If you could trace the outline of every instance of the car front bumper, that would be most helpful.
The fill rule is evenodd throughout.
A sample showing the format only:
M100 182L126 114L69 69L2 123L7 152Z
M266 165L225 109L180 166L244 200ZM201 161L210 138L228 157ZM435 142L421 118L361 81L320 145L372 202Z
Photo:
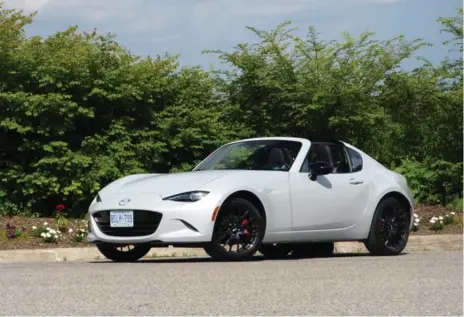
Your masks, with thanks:
M214 225L213 214L216 207L218 207L216 197L206 197L196 202L184 202L164 201L145 194L137 197L131 197L131 202L124 206L119 206L117 202L127 197L113 197L98 203L93 203L89 208L89 230L87 239L89 243L136 244L140 243L161 244L179 244L202 243L211 241ZM133 211L135 224L133 228L111 228L109 222L109 212L118 210Z

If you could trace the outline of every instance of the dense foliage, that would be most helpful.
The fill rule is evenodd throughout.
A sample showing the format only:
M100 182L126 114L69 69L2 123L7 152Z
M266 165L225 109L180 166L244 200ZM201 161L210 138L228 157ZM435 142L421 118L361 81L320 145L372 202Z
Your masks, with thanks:
M99 188L124 175L142 172L172 172L187 170L222 143L244 137L278 135L309 137L315 134L332 134L361 148L387 166L403 172L411 183L419 201L447 204L462 193L462 105L463 99L462 60L445 60L438 66L427 62L412 71L405 71L400 66L426 44L419 40L409 41L402 36L386 41L375 41L372 33L364 33L357 39L347 34L342 42L325 42L319 39L316 30L309 28L307 38L293 36L288 22L269 32L249 28L261 38L258 44L241 44L232 52L213 52L230 66L228 71L210 72L197 67L179 67L176 56L169 55L144 58L134 56L116 42L114 36L80 32L75 26L48 37L26 37L24 29L35 17L16 10L5 10L0 4L0 192L0 213L38 213L47 217L58 202L72 206L75 213L82 213ZM454 37L444 45L455 45L462 53L462 9L457 18L439 18L440 26Z

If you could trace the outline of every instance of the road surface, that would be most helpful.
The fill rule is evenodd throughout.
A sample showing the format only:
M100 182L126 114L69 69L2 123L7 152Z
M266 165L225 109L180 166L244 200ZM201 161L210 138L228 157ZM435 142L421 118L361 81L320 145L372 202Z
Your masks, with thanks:
M262 260L238 263L223 263L213 262L208 259L156 259L129 264L102 262L0 263L0 315L7 315L436 315L463 315L463 251L447 252L428 252L412 253L395 257L376 257L361 255L339 256L323 259L277 260Z

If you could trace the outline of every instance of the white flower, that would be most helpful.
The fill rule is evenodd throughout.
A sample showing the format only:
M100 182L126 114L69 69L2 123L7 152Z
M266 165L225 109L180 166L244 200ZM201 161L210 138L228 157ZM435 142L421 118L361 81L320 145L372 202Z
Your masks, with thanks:
M61 234L61 231L59 230L56 231L58 232L56 233Z
M436 220L432 218L430 221L430 223L434 224L436 221Z
M32 229L35 230L38 228L36 226L32 226Z
M85 232L85 229L80 229L81 232Z
M41 234L41 237L45 238L46 236L46 235L43 231Z
M47 238L50 238L51 236L51 234L49 233L47 233L45 234Z
M455 214L455 212L450 212L452 213L450 214L454 216Z
M73 229L71 228L67 231L70 233L74 232L73 231Z
M419 223L420 221L421 220L417 218L413 221L415 221L415 223Z
M46 230L49 231L52 229L48 227L47 226Z
M414 213L413 217L414 216L416 218L418 218L418 215Z
M49 230L50 234L56 234L56 231L53 229L51 229Z
M58 239L58 235L55 235L54 238L57 239Z
M46 226L49 224L46 222L44 222L43 225Z
M440 215L438 219L440 220L443 220L443 217L441 216Z

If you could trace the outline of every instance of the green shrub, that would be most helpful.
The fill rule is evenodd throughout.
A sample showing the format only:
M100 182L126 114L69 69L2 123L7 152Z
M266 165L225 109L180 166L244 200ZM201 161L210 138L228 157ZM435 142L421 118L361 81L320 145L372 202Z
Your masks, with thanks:
M395 169L398 172L403 174L406 178L416 200L421 203L437 204L441 204L445 205L455 200L456 194L462 192L463 172L462 173L463 164L447 162L443 160L438 160L428 159L422 162L405 159L400 166Z
M463 198L455 197L450 204L452 209L461 211L462 212L464 207L463 202Z
M310 27L305 39L290 34L288 22L269 32L249 28L261 39L256 44L239 44L233 52L219 52L219 59L230 66L223 72L210 72L197 67L179 67L178 57L173 55L142 58L134 55L117 43L114 36L80 32L75 26L47 37L25 37L25 28L35 17L16 10L4 10L0 1L0 215L21 214L51 216L55 205L62 203L69 207L67 216L82 216L99 189L125 175L150 172L163 173L185 171L190 169L220 144L241 138L256 136L289 136L310 137L315 134L331 134L360 148L388 166L401 163L397 169L407 177L417 199L422 202L449 204L458 197L462 207L462 60L445 60L439 65L433 66L426 63L411 72L402 69L401 65L426 43L420 40L406 41L402 36L386 41L375 40L373 32L362 33L357 40L346 32L342 41L328 43L320 40L314 28ZM439 22L452 34L461 28L462 13L457 19L444 19Z

